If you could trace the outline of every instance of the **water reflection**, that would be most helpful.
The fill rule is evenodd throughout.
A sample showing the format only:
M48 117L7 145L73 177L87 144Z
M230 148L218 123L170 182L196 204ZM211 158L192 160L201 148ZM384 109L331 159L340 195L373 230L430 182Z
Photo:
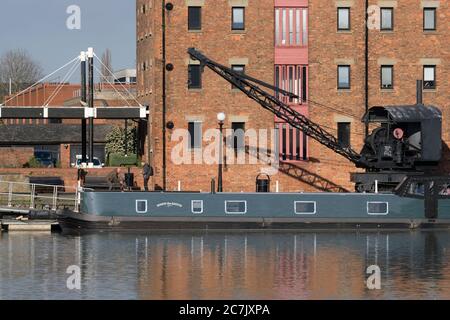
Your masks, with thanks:
M225 233L217 232L203 233L181 232L173 233L121 234L105 233L77 236L41 233L1 233L0 238L0 298L29 299L90 299L94 298L135 299L326 299L416 298L450 299L450 280L449 259L450 233L446 231L416 231L382 232L351 231L345 232L239 232ZM82 291L66 289L67 268L71 265L80 265L82 273ZM375 264L381 268L381 290L368 290L365 283L367 267Z

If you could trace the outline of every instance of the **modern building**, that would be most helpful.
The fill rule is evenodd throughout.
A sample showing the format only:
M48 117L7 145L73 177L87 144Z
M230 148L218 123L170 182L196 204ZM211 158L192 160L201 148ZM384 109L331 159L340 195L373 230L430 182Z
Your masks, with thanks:
M248 137L239 136L239 129L260 131L276 129L268 149L280 162L278 172L270 176L272 190L286 191L353 190L349 174L356 171L354 164L279 120L207 68L202 72L198 62L191 60L186 50L195 47L214 60L233 69L295 93L301 98L285 101L337 137L343 145L351 145L356 151L361 149L367 130L360 120L367 109L375 105L412 104L416 103L416 79L424 79L424 102L441 108L444 115L443 141L449 141L448 120L448 68L450 32L448 26L450 12L446 1L415 1L375 0L364 1L344 0L218 0L172 0L165 10L166 22L163 30L161 1L137 0L137 93L140 101L151 106L148 148L149 159L155 169L154 186L172 190L181 185L182 189L209 190L211 178L218 178L218 164L203 160L209 144L204 139L210 129L218 128L217 113L223 112L227 115L224 124L227 147L238 152L230 154L225 149L224 166L224 191L254 191L256 177L268 164L232 164L238 157L239 151L248 154ZM188 130L190 137L187 145L193 165L179 159L180 137L178 129ZM445 153L444 164L448 162L448 149ZM366 12L369 17L366 29Z
M116 83L135 84L136 82L136 69L121 69L123 70L119 70L113 73L114 82Z

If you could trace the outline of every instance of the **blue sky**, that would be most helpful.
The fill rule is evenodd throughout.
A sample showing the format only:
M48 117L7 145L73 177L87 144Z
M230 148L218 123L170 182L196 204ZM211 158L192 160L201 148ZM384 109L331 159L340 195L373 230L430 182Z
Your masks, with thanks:
M20 48L28 50L32 57L41 64L44 70L44 74L48 74L73 58L88 47L92 46L99 57L107 47L112 51L112 63L115 70L126 68L135 68L136 37L135 32L136 28L135 21L135 0L0 0L0 55L11 49ZM66 26L66 22L70 15L66 11L70 5L78 5L81 10L81 30L69 30ZM77 80L75 75L72 81Z

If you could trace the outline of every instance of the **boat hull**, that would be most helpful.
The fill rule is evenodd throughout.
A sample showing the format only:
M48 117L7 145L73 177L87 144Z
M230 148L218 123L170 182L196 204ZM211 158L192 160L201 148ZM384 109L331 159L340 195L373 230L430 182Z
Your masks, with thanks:
M401 197L393 194L325 193L221 193L215 194L205 193L155 192L83 192L81 204L81 213L66 211L61 214L58 219L63 230L148 230L175 230L179 229L210 230L236 229L251 230L301 229L310 228L316 229L335 228L406 228L429 227L449 228L450 224L450 207L449 200L441 200L439 206L439 215L437 219L426 219L424 212L424 200Z

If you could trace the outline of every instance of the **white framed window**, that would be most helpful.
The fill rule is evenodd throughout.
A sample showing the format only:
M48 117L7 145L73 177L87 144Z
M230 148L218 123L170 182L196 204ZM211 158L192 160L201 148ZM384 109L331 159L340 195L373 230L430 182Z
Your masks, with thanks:
M247 201L243 200L229 200L225 201L225 213L228 214L246 214L247 212Z
M202 214L203 212L203 200L191 200L191 212L194 214Z
M387 215L389 212L389 203L387 202L369 202L371 201L367 202L367 213L370 215Z
M136 212L139 213L147 213L148 209L147 200L136 200L136 204L135 202L136 208Z
M314 201L295 201L294 204L294 208L295 214L305 214L312 215L316 214L316 202Z

